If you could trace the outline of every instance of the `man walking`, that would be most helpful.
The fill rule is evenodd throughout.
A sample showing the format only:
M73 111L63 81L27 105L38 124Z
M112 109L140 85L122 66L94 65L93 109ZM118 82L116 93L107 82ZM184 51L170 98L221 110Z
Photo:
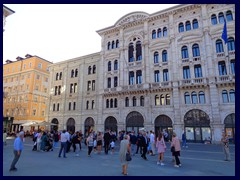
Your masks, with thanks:
M143 131L143 137L142 135L141 139L143 150L143 154L140 156L144 159L147 160L146 156L148 144L149 144L148 141L147 136L145 131Z
M225 156L225 161L231 161L230 153L229 146L229 141L228 136L224 133L223 132L221 141L223 145L223 149Z
M105 154L108 154L109 147L111 138L111 136L108 129L107 129L105 134L104 135L104 142Z
M63 130L60 137L61 146L58 157L61 157L62 150L64 150L64 154L63 152L64 155L64 158L66 158L67 144L68 139L68 135L66 134L66 130Z
M135 135L135 131L132 131L132 133L130 135L131 151L133 156L135 155L137 147L136 144L137 140L137 136Z
M17 171L17 168L15 166L19 159L21 155L21 153L23 149L23 143L24 133L25 132L21 131L16 139L15 138L14 145L14 158L11 165L10 170L11 171Z

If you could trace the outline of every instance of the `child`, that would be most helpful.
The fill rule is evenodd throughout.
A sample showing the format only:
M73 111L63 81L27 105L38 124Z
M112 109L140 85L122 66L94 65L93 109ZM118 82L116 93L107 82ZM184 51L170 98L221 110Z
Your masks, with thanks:
M110 144L112 152L111 150L111 154L115 153L114 152L115 143L113 139Z

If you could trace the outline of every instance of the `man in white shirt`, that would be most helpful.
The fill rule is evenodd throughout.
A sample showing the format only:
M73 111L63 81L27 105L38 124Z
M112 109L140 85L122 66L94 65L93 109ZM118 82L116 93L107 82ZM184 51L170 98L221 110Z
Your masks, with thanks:
M155 145L156 147L155 142L155 136L153 131L151 129L150 134L150 143L152 151L152 156L155 156Z
M69 138L66 132L66 130L63 130L60 137L61 146L58 157L61 157L62 150L64 149L64 158L66 158L67 144L68 138Z

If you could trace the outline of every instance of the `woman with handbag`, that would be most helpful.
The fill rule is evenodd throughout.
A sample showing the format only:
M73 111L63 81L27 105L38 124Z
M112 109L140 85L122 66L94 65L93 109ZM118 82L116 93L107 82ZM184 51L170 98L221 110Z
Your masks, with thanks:
M164 158L164 154L166 150L166 145L164 139L163 133L160 132L157 139L156 147L159 155L158 156L158 160L157 165L161 164L160 165L162 166L166 164L163 163Z
M131 154L130 149L130 143L128 139L129 138L128 135L124 135L124 137L120 144L120 149L119 154L120 160L122 167L122 173L123 175L127 175L127 171L128 163L129 162L131 158L130 157ZM128 156L127 154L128 152Z
M180 141L176 135L175 131L172 136L171 149L171 151L173 154L174 155L176 164L173 166L177 167L180 167L181 165L179 158L181 149L180 142Z

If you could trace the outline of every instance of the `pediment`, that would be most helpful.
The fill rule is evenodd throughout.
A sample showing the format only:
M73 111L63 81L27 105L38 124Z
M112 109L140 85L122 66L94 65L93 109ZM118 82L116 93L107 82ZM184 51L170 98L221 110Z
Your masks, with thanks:
M150 47L154 48L155 47L162 47L169 46L170 41L168 40L170 39L158 39L160 40L153 41L150 45Z
M198 32L200 31L193 33L192 32L186 33L179 37L177 39L178 42L185 41L190 41L200 38L202 38L203 35L201 31L201 33Z

